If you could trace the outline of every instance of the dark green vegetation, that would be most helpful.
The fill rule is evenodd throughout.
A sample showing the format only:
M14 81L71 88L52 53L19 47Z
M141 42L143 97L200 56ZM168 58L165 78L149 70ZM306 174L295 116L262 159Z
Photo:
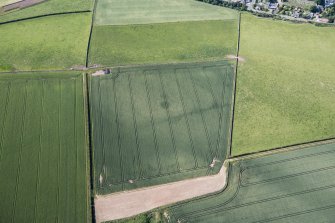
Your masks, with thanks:
M148 213L144 213L131 218L118 220L114 221L109 221L112 223L112 222L115 223L168 223L163 214L162 212L156 211L157 212Z
M335 156L335 144L330 144L326 145L321 145L289 152L268 156L232 162L230 171L228 186L226 190L218 194L172 206L168 211L171 218L171 222L204 222L208 223L227 222L268 222L313 223L317 222L330 223L334 221L335 215L334 208L335 210L335 168L334 164Z
M91 13L82 13L80 14L68 15L47 17L8 24L0 25L0 34L1 38L0 45L0 71L28 70L53 69L60 69L69 68L75 66L84 66L86 59L86 52L90 29Z
M0 23L3 22L19 19L27 18L42 15L54 13L60 13L78 11L91 10L93 5L93 1L91 0L47 0L47 1L34 6L22 9L8 12L7 13L2 15L0 13Z
M140 64L167 63L178 62L212 60L222 59L228 54L236 54L238 27L238 23L236 19L234 20L186 22L144 25L111 26L98 26L94 27L90 50L89 61L90 65L96 64L106 66L132 64Z
M239 62L237 82L237 91L233 143L233 154L240 154L292 144L326 138L335 136L335 105L334 101L335 95L335 68L334 64L335 32L333 27L322 28L307 24L296 24L259 18L246 14L242 14L240 56L244 58L245 62Z
M95 20L95 24L100 25L117 25L140 24L165 23L168 22L190 21L209 20L217 20L236 19L238 15L236 11L229 9L215 6L193 0L126 0L128 1L120 0L98 0Z
M98 194L104 194L116 191L169 182L195 176L217 173L229 152L229 143L234 75L233 67L226 61L214 63L144 67L112 70L112 75L91 78L91 106L95 175L95 189ZM219 160L214 169L209 167L214 158Z
M62 74L58 73L48 74L13 74L0 76L0 182L0 206L1 222L89 222L90 217L88 183L88 154L85 121L85 110L83 82L83 76L79 74Z
M334 23L335 17L335 4L330 7L326 8L326 9L322 14L322 16L329 19L329 23Z

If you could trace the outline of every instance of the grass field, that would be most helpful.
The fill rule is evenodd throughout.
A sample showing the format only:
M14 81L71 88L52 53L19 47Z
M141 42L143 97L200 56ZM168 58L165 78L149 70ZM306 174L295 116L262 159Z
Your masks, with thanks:
M144 67L114 70L112 75L91 78L91 105L95 175L95 188L98 194L104 194L122 190L169 182L196 176L217 173L228 153L231 117L231 105L234 76L233 69L228 62L186 65ZM212 170L209 166L215 157L218 161Z
M335 95L335 68L334 64L335 32L333 27L323 28L307 24L296 24L259 18L243 13L241 28L241 41L240 56L244 57L246 61L239 64L237 82L237 90L233 144L233 155L272 148L280 146L326 138L335 136L335 105L334 101Z
M0 180L0 195L1 199L0 208L1 222L90 222L90 216L88 184L88 155L85 125L86 120L83 93L83 78L81 74L62 74L58 73L48 74L24 74L0 75Z
M224 21L204 21L141 25L115 26L98 26L94 27L90 50L89 59L90 65L96 64L101 65L147 64L180 62L205 60L222 59L228 54L236 54L238 27L237 20L226 20Z
M56 16L49 17L14 23L4 25L0 25L0 34L1 38L0 45L0 71L27 70L50 69L60 69L69 68L75 65L80 65L84 66L86 61L86 52L90 29L91 13L85 13L83 14Z
M215 6L193 0L126 0L128 1L120 0L99 0L97 6L95 21L95 24L100 25L117 25L140 24L162 23L169 22L187 21L206 20L237 19L237 14L235 10Z
M49 0L47 1L37 5L19 10L12 11L8 12L7 13L2 15L0 13L0 23L3 22L18 19L27 18L35 16L53 13L57 13L77 11L87 10L91 10L93 6L93 0L70 0L72 1L66 0ZM0 4L1 6L1 2L0 0Z
M328 144L269 156L233 162L229 174L229 183L226 190L216 195L179 204L165 210L170 216L170 222L187 222L191 223L200 222L212 223L223 222L271 222L282 223L286 222L295 223L313 223L317 222L330 223L334 221L335 215L335 197L333 196L335 192L335 170L334 166L335 152L335 144Z

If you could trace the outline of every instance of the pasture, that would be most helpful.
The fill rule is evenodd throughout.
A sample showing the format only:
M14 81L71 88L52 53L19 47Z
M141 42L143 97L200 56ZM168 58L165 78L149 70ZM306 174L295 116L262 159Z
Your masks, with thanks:
M38 223L51 222L90 222L89 193L88 183L89 179L88 154L85 121L85 110L83 82L83 76L78 73L71 73L21 74L0 74L0 180L0 193L1 201L0 206L1 222L34 222Z
M237 79L237 89L233 143L233 154L235 155L309 141L331 137L335 137L335 105L334 101L335 95L335 68L334 64L335 30L331 27L326 28L318 27L308 24L297 24L260 18L247 14L242 14L240 54L246 61L239 63Z
M0 12L0 23L2 22L19 19L27 18L42 15L54 13L59 13L77 11L91 10L93 6L93 0L70 0L72 1L66 0L48 0L48 1L41 3L37 5L19 10L11 11L4 14L2 16ZM1 4L1 0L0 1L0 6Z
M0 34L1 38L0 45L0 71L31 70L42 70L68 69L74 66L85 66L86 58L86 52L90 29L91 13L81 13L83 14L55 16L36 19L2 25L0 25Z
M333 196L335 192L335 170L334 166L335 152L335 144L325 144L283 153L251 159L236 161L231 164L228 187L220 193L207 197L178 204L164 210L171 217L170 222L187 222L191 223L202 222L210 223L225 222L283 222L298 223L302 222L311 223L319 222L328 223L333 222L335 217L335 197Z
M237 19L237 12L231 9L215 6L201 2L192 0L126 0L128 1L120 0L99 0L97 3L95 22L96 25L118 25L141 24L163 23L170 22L190 21L209 20L216 20Z
M209 21L184 22L159 24L118 26L94 26L89 55L89 65L95 65L106 66L134 64L176 63L182 62L216 60L223 59L226 55L231 54L236 55L236 51L238 31L238 20Z
M95 189L97 194L106 194L117 191L170 182L192 177L217 173L229 153L229 143L231 120L232 98L234 82L234 69L228 61L198 64L163 65L127 68L114 68L111 75L92 76L90 80L90 91L92 131L94 158L94 173ZM210 166L214 159L214 168Z

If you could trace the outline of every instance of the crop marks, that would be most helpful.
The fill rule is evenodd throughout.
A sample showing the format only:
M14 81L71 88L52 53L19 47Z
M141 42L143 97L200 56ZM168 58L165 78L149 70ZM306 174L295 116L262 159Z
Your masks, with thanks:
M115 191L168 182L201 175L216 173L220 168L228 153L229 135L231 115L231 104L234 75L233 69L227 61L202 64L175 65L114 69L111 75L96 77L91 77L91 106L93 137L95 176L96 189L98 194L105 194ZM209 168L214 159L218 160L214 168Z
M83 79L81 74L35 74L0 75L0 82L0 185L0 195L1 199L0 210L2 222L89 222L88 189L88 165L85 124L83 90Z

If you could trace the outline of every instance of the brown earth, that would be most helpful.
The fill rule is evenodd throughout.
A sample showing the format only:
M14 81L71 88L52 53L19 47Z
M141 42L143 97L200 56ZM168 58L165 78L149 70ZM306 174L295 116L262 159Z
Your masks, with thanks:
M96 196L95 201L95 209L96 223L130 217L145 212L158 207L167 205L215 192L222 190L227 185L227 169L225 163L217 175L201 177L152 187L129 191L100 196Z

